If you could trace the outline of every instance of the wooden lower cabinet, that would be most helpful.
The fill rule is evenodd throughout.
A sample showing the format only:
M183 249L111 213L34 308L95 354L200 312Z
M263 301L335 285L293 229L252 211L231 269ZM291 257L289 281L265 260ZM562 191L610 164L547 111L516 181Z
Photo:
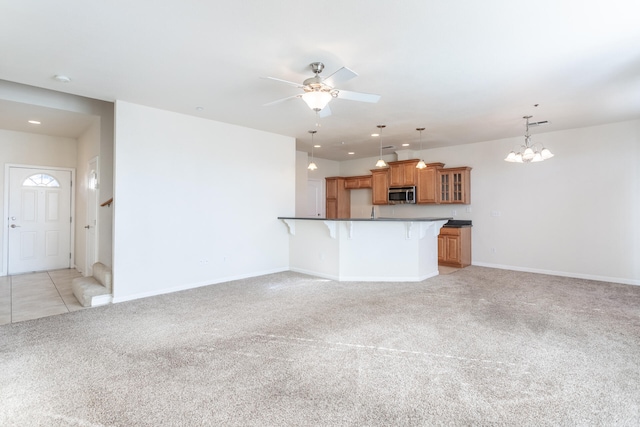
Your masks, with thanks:
M458 228L448 227L442 227L438 239L438 264L443 265L462 268L471 265L471 227L462 227Z

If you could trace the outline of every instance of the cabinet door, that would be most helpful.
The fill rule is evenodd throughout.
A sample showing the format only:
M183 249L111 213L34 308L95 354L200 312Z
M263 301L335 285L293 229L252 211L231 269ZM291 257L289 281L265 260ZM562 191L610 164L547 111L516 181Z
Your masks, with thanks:
M388 204L388 189L387 170L386 169L382 170L372 170L372 204L377 205L384 205Z
M416 186L417 196L417 203L436 203L437 201L436 193L437 183L437 168L428 167L417 171L417 182Z
M326 199L326 218L329 219L334 219L338 218L338 206L337 199Z
M358 178L358 188L372 188L372 180L371 176L367 176L369 177L362 177Z
M403 184L401 185L408 186L412 186L416 185L416 173L417 169L416 168L417 162L412 162L410 163L406 163L402 165L403 175Z
M389 186L393 187L396 186L404 186L404 171L401 164L391 164L389 167Z
M337 198L338 190L338 180L335 178L326 178L326 198L329 199L333 199Z
M449 263L456 264L460 263L460 236L444 236L444 246L445 248L444 261Z
M450 203L450 174L445 172L441 172L438 174L439 178L439 196L438 203Z
M463 175L461 172L451 173L451 201L454 203L462 203L464 194L463 191Z

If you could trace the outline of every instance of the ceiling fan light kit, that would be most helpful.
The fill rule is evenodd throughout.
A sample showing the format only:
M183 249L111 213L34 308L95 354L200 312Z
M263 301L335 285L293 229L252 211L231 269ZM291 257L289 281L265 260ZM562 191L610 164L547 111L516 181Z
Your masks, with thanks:
M530 116L522 116L526 121L525 143L520 147L518 153L514 150L511 151L504 160L508 162L519 163L540 162L549 159L555 155L548 149L543 146L531 142L531 136L529 133L529 125L530 127L529 119L533 117L529 115Z
M327 107L329 102L335 98L364 102L375 103L379 101L380 97L379 95L340 90L335 87L357 76L355 72L345 67L342 67L332 74L325 78L319 77L324 68L323 62L312 62L310 66L315 75L304 80L302 84L297 83L273 77L266 77L268 79L294 86L304 91L303 94L294 95L264 104L264 106L269 106L274 105L292 98L302 98L309 108L317 113L322 112L321 116L327 116L331 114L330 110Z
M333 99L333 96L328 92L320 90L307 92L304 94L302 96L303 101L314 111L318 112L325 108L329 102Z

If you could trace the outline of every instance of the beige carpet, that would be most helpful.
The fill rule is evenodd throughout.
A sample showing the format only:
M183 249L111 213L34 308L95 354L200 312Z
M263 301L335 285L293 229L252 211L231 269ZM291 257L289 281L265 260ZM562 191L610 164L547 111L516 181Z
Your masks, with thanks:
M0 326L0 426L290 426L559 425L640 425L640 287L473 267L417 283L340 283L294 273L282 273L45 318Z

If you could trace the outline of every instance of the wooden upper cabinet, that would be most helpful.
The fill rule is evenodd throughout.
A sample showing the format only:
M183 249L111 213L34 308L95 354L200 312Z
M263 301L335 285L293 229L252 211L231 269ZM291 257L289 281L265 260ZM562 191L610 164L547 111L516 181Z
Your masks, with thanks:
M444 167L444 163L429 163L425 169L416 169L417 173L416 188L416 202L419 204L433 204L437 203L438 197L438 171Z
M372 204L377 205L384 205L388 204L388 168L379 169L371 170L372 174Z
M388 162L389 166L389 187L406 186L416 186L417 172L416 166L419 160L413 159L412 160L408 160L392 162Z
M439 185L438 190L438 203L447 204L470 204L470 167L460 167L456 168L449 168L441 169L437 171Z
M362 176L353 176L345 178L345 188L350 189L355 189L372 188L372 175L364 175Z

